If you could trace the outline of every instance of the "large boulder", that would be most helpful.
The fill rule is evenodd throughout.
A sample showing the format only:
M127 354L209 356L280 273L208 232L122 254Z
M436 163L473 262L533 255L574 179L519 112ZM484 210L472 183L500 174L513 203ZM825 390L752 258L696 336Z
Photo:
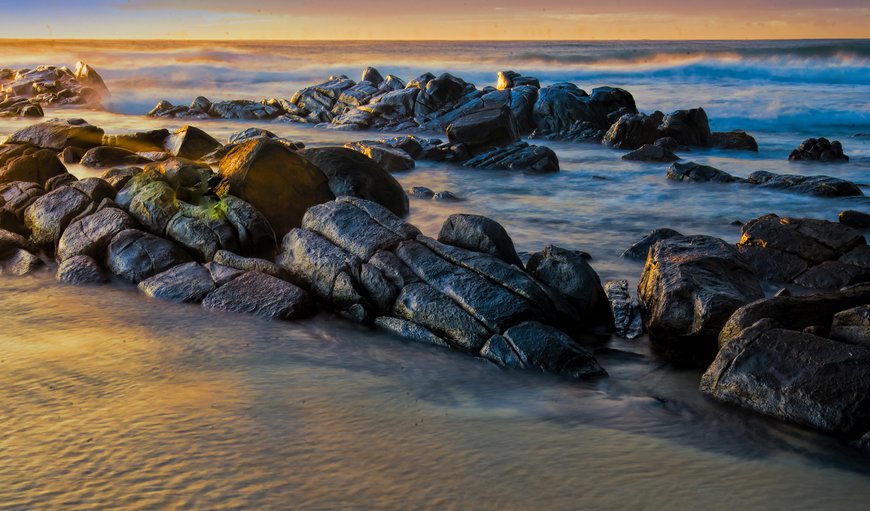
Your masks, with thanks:
M541 89L533 110L533 118L537 135L556 135L571 129L576 122L589 120L590 112L588 105L588 94L572 83L558 83Z
M646 260L651 247L659 240L682 236L678 231L668 228L658 228L650 232L627 249L619 256L623 258Z
M136 229L127 229L115 235L109 244L106 256L106 266L113 275L122 279L136 284L152 276L163 272L168 269L191 260L190 256L176 244L170 241Z
M658 241L650 250L638 287L638 296L644 304L646 325L653 346L664 356L680 363L706 363L712 359L717 349L716 339L725 323L736 309L764 296L757 275L743 260L735 248L720 239L708 236L679 236Z
M372 159L357 151L341 147L323 147L321 148L307 149L298 153L319 168L327 177L330 190L336 196L353 196L379 203L401 218L407 215L409 208L408 198L398 181Z
M217 149L221 147L221 143L202 130L193 126L187 125L173 132L165 141L166 150L174 156L192 160L197 160Z
M760 413L803 425L856 438L870 430L870 348L835 336L836 327L849 310L870 302L870 285L864 284L833 293L796 297L776 297L755 302L738 310L728 322L720 337L721 348L716 359L702 377L701 390L715 399L737 405Z
M473 150L481 148L506 146L518 141L520 137L519 127L510 108L504 106L496 108L487 108L471 112L459 118L447 127L446 133L450 142L455 143L463 143Z
M550 245L547 245L543 250L531 255L526 266L530 275L564 296L572 307L575 319L581 324L588 327L597 326L610 327L614 322L609 302L598 275L585 259L582 253Z
M438 236L438 241L442 243L463 248L477 252L488 253L510 264L522 269L524 266L517 254L510 236L500 224L484 216L467 214L453 214L446 219L442 226Z
M659 138L658 127L662 120L661 116L650 116L640 113L635 114L627 114L622 116L614 123L610 126L605 135L603 141L604 144L615 148L628 149L637 149L648 144L652 144Z
M67 174L67 170L63 163L58 159L56 152L46 149L41 149L9 159L4 167L0 167L0 184L22 181L32 182L44 186L48 180L56 176Z
M838 221L843 224L859 230L870 230L870 213L854 210L844 210L839 213L838 217Z
M94 213L77 219L65 229L58 243L56 254L57 260L61 262L69 258L80 255L86 255L102 261L106 248L115 235L124 230L134 228L137 224L127 213L115 207L105 207Z
M103 130L89 124L82 119L54 119L29 126L14 133L8 139L8 143L25 144L31 144L43 148L59 151L71 146L87 150L100 145L103 134Z
M175 266L163 272L139 282L138 289L149 297L180 303L193 303L200 302L203 298L217 287L208 269L194 261Z
M689 146L708 146L711 133L707 116L703 108L695 108L687 110L679 110L665 116L659 128L660 137L673 137L679 144Z
M203 305L206 309L255 314L266 319L277 319L290 320L308 317L316 313L316 305L308 293L289 282L255 271L249 271L209 293L203 300Z
M196 256L197 260L205 262L211 261L219 250L241 251L235 229L226 216L220 202L204 202L196 206L181 202L178 203L178 208L165 225L165 236L174 241Z
M40 197L26 210L24 217L24 223L31 233L30 239L35 244L52 250L64 231L73 219L87 210L92 203L91 197L77 189L70 186L63 186Z
M425 117L444 109L452 106L470 91L474 89L473 85L468 83L463 80L448 73L444 73L437 77L429 79L425 83L413 81L408 83L408 87L416 87L421 89L416 99L414 115L418 117Z
M222 195L229 194L238 197L252 205L265 215L279 238L292 228L300 226L305 211L311 206L332 200L334 196L330 189L327 176L311 163L279 142L264 138L248 140L232 150L221 160L219 174L222 180L217 192Z

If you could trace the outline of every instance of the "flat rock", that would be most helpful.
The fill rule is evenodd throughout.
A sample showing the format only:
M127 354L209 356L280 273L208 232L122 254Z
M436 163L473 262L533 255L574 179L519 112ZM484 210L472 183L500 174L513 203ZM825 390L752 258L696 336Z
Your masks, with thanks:
M202 302L205 309L254 314L263 318L289 320L308 317L316 314L316 307L310 295L303 290L288 282L259 272L249 271L218 288L207 295Z
M175 266L163 272L141 281L138 285L139 290L150 297L180 303L193 303L200 302L205 296L216 288L210 272L202 265L194 262L190 262Z

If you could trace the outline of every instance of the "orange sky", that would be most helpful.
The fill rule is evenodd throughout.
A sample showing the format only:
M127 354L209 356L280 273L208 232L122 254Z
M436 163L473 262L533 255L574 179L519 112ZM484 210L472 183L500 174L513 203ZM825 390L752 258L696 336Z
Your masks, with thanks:
M507 40L530 39L586 40L593 39L721 39L870 38L870 0L734 0L717 2L706 0L668 0L656 2L637 0L521 0L440 0L436 2L404 2L400 0L96 0L88 2L0 0L3 16L0 24L4 38L103 38L120 39L143 38L200 39L400 39Z

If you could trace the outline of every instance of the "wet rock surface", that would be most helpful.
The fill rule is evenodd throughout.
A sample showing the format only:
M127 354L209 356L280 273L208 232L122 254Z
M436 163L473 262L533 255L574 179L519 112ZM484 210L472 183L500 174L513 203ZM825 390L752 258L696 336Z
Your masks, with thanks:
M805 140L794 150L789 155L788 159L791 161L807 161L830 162L845 162L849 160L848 156L844 154L842 144L838 141L830 141L823 137L819 138L810 138Z

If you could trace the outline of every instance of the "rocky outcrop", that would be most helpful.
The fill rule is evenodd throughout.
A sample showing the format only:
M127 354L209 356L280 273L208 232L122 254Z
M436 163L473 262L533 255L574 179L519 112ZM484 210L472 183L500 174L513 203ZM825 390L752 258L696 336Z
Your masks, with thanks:
M220 161L219 175L222 180L218 190L219 195L229 194L238 197L252 205L266 217L278 237L295 227L300 226L305 211L311 206L332 200L334 196L329 187L328 178L314 165L279 142L264 138L248 140L233 149Z
M677 362L694 364L710 362L717 350L716 340L722 327L734 311L746 304L764 296L758 278L752 268L745 263L734 247L717 238L706 236L679 236L658 241L651 247L638 287L638 295L644 305L646 326L653 346L664 356Z
M64 231L73 219L97 205L104 199L114 197L114 189L99 178L90 178L73 183L68 186L63 186L41 196L25 211L24 224L30 232L30 242L52 251Z
M588 353L573 341L564 343L566 336L547 333L547 328L573 326L573 333L581 334L583 318L594 323L588 310L577 312L567 298L522 270L490 254L449 245L421 236L417 230L375 203L349 197L342 197L335 201L312 207L306 214L301 228L291 230L284 239L280 263L297 285L311 291L315 297L336 312L359 321L387 325L391 331L408 333L415 338L449 346L485 356L502 365L505 352L528 367L575 376L599 373ZM521 333L534 330L554 340L542 351ZM495 335L507 339L498 355L482 349ZM516 331L515 339L509 329L531 320L551 327L531 325ZM542 272L553 265L542 262Z
M827 176L779 175L764 171L756 171L749 175L748 182L761 187L779 189L791 192L824 197L837 197L860 196L864 195L860 188L852 182L833 177Z
M53 119L44 122L32 125L17 131L8 138L7 143L18 144L28 144L42 148L60 151L68 147L76 147L85 150L100 146L103 135L103 130L89 124L84 119Z
M21 235L29 236L29 230L24 224L24 214L27 208L40 197L45 194L45 190L38 183L17 181L0 186L0 229L8 230Z
M870 429L870 348L834 336L837 328L855 314L854 309L870 302L870 285L864 284L833 293L796 297L776 297L755 302L740 309L729 320L720 337L721 348L716 359L702 377L701 390L716 399L784 420L857 439Z
M815 289L837 289L846 285L870 279L868 269L863 266L862 257L852 252L867 246L866 241L859 231L840 223L814 219L781 217L771 214L750 221L742 227L742 237L736 248L762 279L780 283L792 283Z
M28 117L42 117L42 106L81 105L98 106L102 99L108 98L110 94L101 76L90 66L82 62L78 62L73 72L65 66L61 67L47 65L39 66L34 69L20 69L16 71L5 69L0 70L0 93L8 98L0 105L0 116L18 115ZM15 100L9 105L5 105L10 99Z
M788 159L791 161L808 161L831 162L844 162L849 160L848 156L844 154L842 144L838 141L831 142L827 138L810 138L805 140L794 150L789 155Z
M303 150L299 154L320 169L328 179L329 188L335 196L352 196L372 201L382 205L398 216L403 217L407 215L409 209L408 198L398 181L372 159L357 151L340 147L323 147Z

